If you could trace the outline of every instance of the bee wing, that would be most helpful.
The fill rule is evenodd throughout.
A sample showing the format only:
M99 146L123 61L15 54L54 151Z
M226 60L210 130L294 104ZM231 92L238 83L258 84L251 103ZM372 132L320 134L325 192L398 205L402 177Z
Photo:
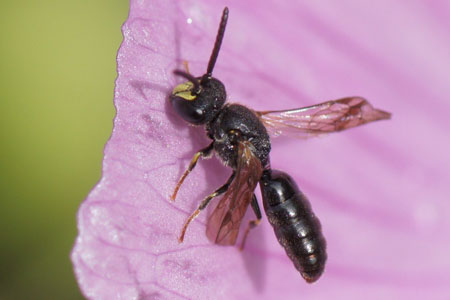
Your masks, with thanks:
M238 162L235 176L227 191L221 199L208 220L206 234L210 240L217 244L226 245L234 245L238 236L240 224L251 201L256 186L262 175L262 166L260 160L253 154L252 150L253 146L248 142L241 142L238 146Z
M387 119L391 117L390 113L374 108L367 100L361 97L349 97L336 100L324 102L316 105L296 109L276 111L266 111L256 112L271 136L275 137L281 135L289 135L302 138L343 130L365 124L366 123L378 120Z

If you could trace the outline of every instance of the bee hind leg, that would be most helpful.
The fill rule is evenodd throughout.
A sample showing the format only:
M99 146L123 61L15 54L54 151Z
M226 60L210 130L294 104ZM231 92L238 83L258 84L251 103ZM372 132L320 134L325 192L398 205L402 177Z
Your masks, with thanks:
M245 243L248 235L251 229L252 229L259 225L262 218L261 210L260 209L255 194L253 194L253 197L251 202L251 206L257 218L258 219L249 221L248 225L243 237L240 248L241 252L244 249Z

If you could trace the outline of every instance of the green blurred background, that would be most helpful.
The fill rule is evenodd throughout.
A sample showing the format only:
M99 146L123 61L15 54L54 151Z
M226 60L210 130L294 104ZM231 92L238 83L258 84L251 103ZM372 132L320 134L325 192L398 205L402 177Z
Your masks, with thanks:
M76 213L79 205L100 178L103 147L110 134L114 115L113 93L116 68L115 57L122 38L120 29L128 14L128 1L55 1L46 0L42 1L0 1L0 132L1 136L0 161L1 176L0 207L0 299L83 299L75 280L69 255L76 236Z

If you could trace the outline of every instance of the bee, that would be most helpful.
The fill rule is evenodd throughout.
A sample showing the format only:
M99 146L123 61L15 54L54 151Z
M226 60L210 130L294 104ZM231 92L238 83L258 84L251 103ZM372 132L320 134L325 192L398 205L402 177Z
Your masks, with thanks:
M254 191L259 182L265 212L279 242L296 268L308 283L314 282L322 275L327 258L326 243L319 220L315 215L308 200L291 177L287 173L277 170L271 169L269 155L271 148L270 136L289 135L305 137L340 131L374 121L390 118L390 113L376 109L366 100L360 97L349 97L296 109L272 111L255 111L240 104L226 103L226 92L224 84L212 75L224 35L229 13L228 7L224 8L213 50L209 60L206 73L199 78L190 74L186 64L186 71L175 70L174 74L188 80L176 86L169 98L173 108L181 118L193 125L204 125L207 135L212 141L209 145L196 153L175 187L171 200L175 200L178 191L187 176L194 168L200 158L209 158L214 151L224 164L234 170L226 182L204 199L182 227L179 242L183 242L188 226L210 202L213 198L223 195L208 220L206 234L212 242L222 245L235 245L242 220L250 204L257 218L249 222L241 243L241 249L250 230L259 224L262 216Z

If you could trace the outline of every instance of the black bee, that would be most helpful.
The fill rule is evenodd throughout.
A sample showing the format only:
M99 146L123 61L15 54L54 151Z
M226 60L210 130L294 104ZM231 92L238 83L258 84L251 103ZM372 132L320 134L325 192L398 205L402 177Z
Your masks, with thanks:
M179 70L174 71L175 75L185 78L187 82L177 85L170 96L170 100L175 111L186 121L195 125L204 125L208 136L212 141L210 145L196 153L176 186L171 199L175 200L176 195L185 178L193 169L200 158L207 158L215 151L226 166L234 170L226 183L204 199L195 211L187 220L182 229L179 241L182 242L189 223L203 210L214 197L224 194L208 221L206 233L209 239L218 244L225 245L232 245L236 243L240 225L246 211L250 203L256 215L256 220L250 221L242 241L241 248L250 229L258 225L262 217L254 191L259 181L262 194L264 208L269 221L272 225L278 240L305 280L310 283L316 281L323 273L326 260L326 242L323 236L320 222L314 214L307 199L298 188L293 179L286 173L271 169L269 155L271 148L270 135L292 134L296 136L309 136L343 130L373 121L390 118L390 114L374 108L362 97L350 97L306 107L290 110L257 112L239 104L226 103L226 93L224 84L211 75L216 62L226 27L229 10L224 8L214 47L208 65L206 73L200 77L195 77L190 74L186 64L186 72Z

